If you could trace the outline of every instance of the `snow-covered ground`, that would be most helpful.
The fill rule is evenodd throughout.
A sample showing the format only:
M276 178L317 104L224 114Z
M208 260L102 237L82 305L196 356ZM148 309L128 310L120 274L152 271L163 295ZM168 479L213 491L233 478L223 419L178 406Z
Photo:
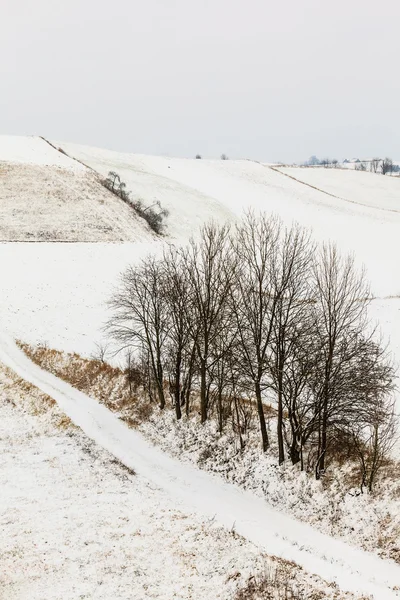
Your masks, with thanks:
M315 481L311 474L292 466L289 461L278 467L276 428L276 419L270 414L267 424L271 447L268 453L261 453L258 420L252 420L244 437L245 449L240 448L239 440L229 416L222 436L218 430L218 424L214 416L200 426L196 396L192 400L192 409L189 418L185 414L178 422L168 393L166 410L161 411L136 389L134 399L125 374L117 369L111 369L95 360L85 359L76 354L68 354L43 347L30 347L23 345L24 352L45 370L66 381L107 407L130 427L137 429L152 443L171 456L214 474L263 498L269 505L314 527L323 533L343 540L352 545L377 554L383 558L391 558L400 563L400 549L398 543L400 532L400 481L396 477L400 463L391 463L383 468L376 481L374 494L360 493L360 467L356 461L343 466L332 464L322 481Z
M167 222L168 231L172 237L185 240L196 231L198 225L212 218L218 222L235 219L249 208L276 213L288 224L294 220L312 229L317 240L334 240L343 252L353 252L359 264L365 264L376 296L400 295L400 272L396 256L400 253L400 180L372 174L329 169L293 169L303 177L317 177L320 188L326 176L328 191L346 199L341 200L288 177L277 169L251 161L213 161L144 156L120 153L69 144L55 143L62 146L68 154L77 158L104 175L113 170L119 173L134 197L141 197L146 205L158 200L171 212ZM398 212L393 212L396 206L396 192L398 188ZM330 182L332 177L339 181L336 186Z
M398 262L400 251L400 193L398 210L395 198L400 185L398 179L365 173L330 169L278 169L250 161L209 161L132 155L56 142L55 147L62 146L66 152L104 175L113 169L120 174L135 198L141 198L146 206L158 201L171 212L167 219L167 238L156 242L142 222L131 224L125 212L129 208L100 186L89 187L82 214L80 198L57 209L51 221L53 207L59 202L51 193L47 209L45 199L31 177L22 184L24 201L17 200L5 220L2 206L0 229L22 237L32 232L53 232L56 238L61 216L65 216L66 229L84 241L90 227L80 227L94 218L94 226L88 239L133 239L133 243L113 244L0 244L0 275L2 286L0 301L2 326L26 342L47 342L50 346L89 355L102 335L101 328L107 317L106 303L121 271L145 253L159 251L162 243L178 240L184 241L197 233L200 225L212 219L219 222L232 222L248 207L277 213L288 223L295 220L312 229L317 240L334 239L343 252L353 252L359 265L365 264L375 299L371 308L372 318L380 323L385 338L389 339L396 358L400 363L400 270ZM69 168L63 174L77 182L80 177L96 177L78 162L57 151L41 139L0 137L0 158L13 162L15 168L48 170L52 191L54 169ZM120 212L116 223L102 211L114 213ZM109 196L102 206L98 199L103 192ZM30 186L38 192L34 200L29 198ZM106 225L112 228L108 234L101 229ZM293 180L292 176L310 183ZM0 159L0 173L4 165Z
M400 213L400 178L392 176L358 171L353 169L315 168L293 168L279 167L279 171L287 174L306 184L314 186L323 191L346 200L350 203L357 203L361 206L370 207L388 212Z
M100 184L100 178L96 173L58 151L41 138L24 138L0 137L0 241L38 241L97 242L150 241L154 238L144 221L138 217L134 211Z
M353 252L359 265L365 264L373 293L379 300L372 313L383 323L384 334L400 331L397 308L400 304L400 271L397 258L400 253L400 212L393 212L400 181L384 176L330 169L290 169L299 178L314 178L313 184L329 192L346 199L341 200L295 180L268 166L249 161L209 161L130 155L68 144L54 144L104 175L115 169L126 182L134 197L142 198L146 206L158 201L171 212L167 220L167 241L186 240L197 233L199 225L212 219L219 222L233 221L246 209L251 207L279 214L286 223L295 220L311 228L317 240L334 239L343 252ZM30 208L29 188L35 183L29 178L24 184L24 203L19 201L0 226L22 236L34 231L57 232L60 215L70 213L75 234L80 240L83 217L92 212L96 228L111 226L110 239L134 239L132 244L110 245L30 244L12 245L0 244L0 275L2 283L1 305L3 322L11 332L27 341L46 341L53 346L88 354L106 315L105 303L120 271L147 251L156 252L159 245L140 221L139 228L120 226L128 223L124 210L130 210L110 193L103 206L98 200L99 186L87 192L87 207L98 205L98 212L89 210L82 216L79 199L55 212L53 224L43 195L38 195ZM48 168L51 180L54 167L43 167L47 164L72 168L88 175L81 164L57 151L41 139L0 137L0 172L3 167L1 159L20 162L20 168ZM102 211L114 212L121 207L120 218L116 226ZM398 349L398 342L394 340L393 349ZM50 194L50 202L59 202ZM94 237L100 240L105 231Z
M354 252L358 264L365 264L375 297L370 315L378 321L400 363L400 274L399 270L400 182L389 177L329 169L280 169L250 161L204 161L130 155L59 143L69 157L39 138L17 138L0 136L0 240L98 241L103 243L0 243L0 330L30 343L43 342L63 350L89 355L102 337L101 328L107 317L107 300L123 268L148 252L159 252L164 242L189 239L205 221L234 222L248 207L278 214L288 223L294 220L313 229L316 240L335 240L342 252ZM62 408L97 442L143 477L132 490L130 475L123 479L110 457L90 447L97 463L83 461L78 441L67 432L48 435L17 419L12 408L1 404L0 439L8 460L1 462L8 492L6 516L0 515L12 535L5 538L7 566L8 599L43 598L76 598L75 581L85 597L111 598L231 598L226 576L237 557L237 549L217 524L234 529L247 538L244 562L238 568L244 577L259 564L254 546L294 561L349 590L370 592L380 599L399 597L389 589L400 585L399 567L345 545L269 508L263 501L163 455L96 403L27 363L6 335L0 339L0 358L59 401ZM157 241L128 207L102 188L93 169L103 176L115 169L133 195L148 206L158 201L169 210L166 239ZM146 523L147 538L139 549L132 539L140 521ZM172 589L161 583L158 574L167 563ZM208 545L219 558L216 568L207 566ZM161 523L153 524L167 501L169 506ZM175 517L170 508L182 515L195 512L203 517ZM189 550L194 539L201 539L201 550ZM201 518L215 521L210 533ZM54 498L54 516L46 522ZM75 520L79 518L80 532L74 534ZM187 570L194 573L187 584ZM32 497L32 508L25 500Z
M86 437L79 429L59 428L51 425L47 416L31 417L25 408L35 395L37 407L42 400L34 391L22 386L1 367L0 372L0 477L2 488L0 500L0 598L7 600L73 600L79 598L113 600L121 599L194 600L231 600L237 585L243 585L249 576L261 573L269 561L261 555L256 546L221 528L218 524L181 510L166 492L145 479L132 474L111 455Z
M307 570L337 584L341 590L372 595L377 599L384 598L388 600L400 597L397 592L400 579L400 566L349 546L317 532L310 527L274 510L262 500L193 467L176 461L149 444L137 431L131 430L106 408L32 363L9 337L2 335L0 341L0 361L11 369L24 380L29 382L57 401L61 409L90 437L124 464L153 485L167 493L174 507L183 507L187 511L193 511L205 518L209 518L228 529L233 529L259 548L280 557L294 562ZM74 508L74 515L81 517Z

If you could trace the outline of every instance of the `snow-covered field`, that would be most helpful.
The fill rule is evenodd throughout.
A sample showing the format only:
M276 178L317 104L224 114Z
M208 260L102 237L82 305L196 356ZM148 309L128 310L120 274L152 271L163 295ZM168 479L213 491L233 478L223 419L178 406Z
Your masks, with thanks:
M315 168L283 168L279 167L279 171L287 174L306 184L314 186L320 190L346 200L350 203L357 203L361 206L374 208L387 212L392 212L400 214L400 178L395 176L384 176L374 173L357 171L353 169Z
M165 242L186 241L206 221L233 222L248 208L277 213L287 224L294 220L313 229L316 240L335 240L342 252L353 252L359 265L365 264L375 298L370 309L400 364L400 179L343 170L278 168L250 161L209 161L130 155L60 143L67 156L39 138L18 138L0 137L0 242L0 329L13 337L89 356L103 336L101 329L107 317L107 301L122 269L148 252L158 253ZM4 539L8 572L1 574L9 589L6 599L75 598L78 587L87 598L231 598L232 588L226 576L237 559L237 544L245 546L244 561L238 568L244 578L259 567L258 549L249 542L230 541L220 527L208 527L203 519L218 516L217 522L229 528L236 521L235 529L261 548L294 561L349 590L368 592L383 600L398 596L388 589L400 584L399 568L346 546L265 507L247 497L244 512L242 491L227 492L223 484L177 468L160 453L154 454L140 437L125 437L116 424L89 402L86 414L78 408L82 399L61 391L64 384L36 377L36 383L57 398L68 414L72 410L79 423L99 443L143 475L144 480L121 475L109 456L95 449L90 461L82 450L83 438L72 439L68 432L47 433L16 414L13 408L0 402L0 440L8 462L1 462L3 480L7 482L7 513L0 515L10 534ZM102 176L115 169L133 195L147 206L160 202L169 212L166 238L156 241L142 220L98 183L96 171ZM9 361L7 335L0 342L0 361ZM211 543L218 558L216 567L207 565L207 549ZM158 574L167 563L172 587L165 587ZM28 379L33 375L26 363L21 374ZM139 522L145 522L146 542L139 530ZM54 516L46 520L52 501L55 507ZM190 550L195 540L201 540L199 551ZM159 523L154 516L163 511L164 519ZM193 510L204 517L188 516ZM150 466L142 457L150 454ZM40 562L34 544L39 544ZM76 518L81 529L75 532Z
M173 518L168 509L185 512L192 511L215 524L235 531L262 550L292 561L330 582L336 583L342 591L370 594L377 600L381 598L390 599L399 597L396 588L400 579L400 566L390 561L385 561L316 532L310 527L272 509L262 500L225 483L219 479L169 457L151 445L137 432L129 428L106 408L32 363L10 338L2 336L0 342L0 360L20 377L56 400L60 408L91 438L129 468L135 470L137 477L163 492L158 504L146 503L146 495L144 491L145 513L141 512L138 517L141 527L149 514L158 522L160 536ZM14 473L13 460L18 470L38 464L38 469L29 469L33 479L28 478L28 488L34 488L31 505L27 508L20 482L7 486L8 494L7 505L15 505L16 513L6 524L17 527L17 541L21 542L22 532L29 537L34 523L40 522L39 530L34 531L33 538L44 552L48 528L57 532L57 518L68 518L67 530L72 519L81 542L83 532L104 502L110 511L110 500L113 506L113 516L100 514L100 522L106 521L108 540L95 549L100 555L103 568L113 570L113 550L104 552L111 537L117 547L119 538L134 532L129 526L135 518L134 507L127 528L123 522L115 532L115 517L120 516L121 489L113 481L108 488L106 474L102 475L99 493L94 494L97 488L93 479L89 478L89 488L75 479L85 473L85 465L79 468L67 448L54 448L54 444L39 443L24 449L22 461L11 444L11 459L2 464L9 479ZM46 483L50 485L61 478L67 482L56 486L54 504L58 509L53 517L42 527L43 506L40 502ZM87 544L95 544L101 538L93 525L87 532ZM11 441L18 447L24 445L26 434L17 431ZM78 556L71 566L76 582L76 572L85 575ZM76 549L68 537L65 541L67 556L72 558ZM24 557L23 547L10 552L10 561ZM68 462L62 475L56 471L50 483L48 469L58 468ZM50 574L61 559L52 554L49 567ZM135 498L129 499L129 492L134 493L128 485L126 503L135 505ZM69 486L77 488L71 505ZM3 430L5 448L10 448L10 440ZM156 548L158 565L163 564L160 549ZM7 422L14 417L3 411L7 430ZM125 555L122 560L131 568L129 556ZM184 594L174 596L181 599L192 597ZM14 424L9 422L9 430L14 431ZM86 499L81 509L82 493ZM143 597L164 597L147 594ZM95 469L92 460L88 467ZM55 540L60 541L60 531ZM144 556L145 565L149 557ZM99 585L99 574L95 573Z
M24 600L129 599L186 600L231 599L237 585L243 585L249 576L261 572L268 563L253 544L233 535L216 524L181 510L165 492L150 482L129 472L114 457L90 440L78 429L59 429L51 425L45 415L40 418L30 416L25 408L34 392L23 387L0 367L0 476L2 484L0 507L0 598L7 600Z
M400 361L400 269L398 261L400 249L400 181L394 178L345 170L323 169L277 169L251 161L212 161L140 156L54 142L68 153L104 176L111 170L118 171L134 198L141 198L146 206L158 201L171 212L167 220L167 236L163 241L186 240L197 232L200 225L212 219L219 222L232 222L247 208L277 213L288 223L295 220L312 229L317 240L335 240L342 252L353 252L359 265L365 264L375 300L371 309L372 318L381 323L383 333ZM2 284L0 303L3 326L16 336L28 342L47 342L50 346L89 355L101 336L101 327L107 317L106 301L122 270L148 251L157 252L162 244L153 239L140 221L139 229L117 230L123 221L126 225L125 212L121 212L122 217L110 234L112 239L135 239L133 243L111 244L0 244L0 276ZM11 161L24 168L51 169L63 167L88 176L80 163L57 151L41 139L0 137L0 174L3 160ZM50 231L57 231L58 212L50 224L51 210L43 222L40 210L30 211L26 193L20 217L11 212L1 226L21 232L38 231L45 221ZM113 195L102 205L98 203L98 187L88 191L88 204L97 202L101 210L117 200ZM94 222L98 228L108 221L96 212ZM308 182L320 190L290 178L287 174ZM78 240L87 229L80 229L78 222L76 229ZM34 202L39 203L44 199L38 194ZM74 200L70 208L73 215L76 205ZM29 191L30 179L23 188ZM396 193L399 200L396 210Z
M141 241L154 239L144 222L128 206L99 183L100 177L92 171L53 148L41 138L15 138L4 139L0 137L0 241L31 241L104 242ZM7 141L11 140L7 155ZM26 139L26 146L21 142Z

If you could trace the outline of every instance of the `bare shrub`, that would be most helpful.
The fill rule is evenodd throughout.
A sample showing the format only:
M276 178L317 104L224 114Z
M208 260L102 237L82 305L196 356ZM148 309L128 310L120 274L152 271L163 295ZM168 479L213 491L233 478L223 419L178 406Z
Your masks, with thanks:
M145 207L141 199L131 200L130 193L126 188L126 183L122 181L119 175L114 171L110 171L105 179L101 180L100 183L106 188L125 202L142 218L146 221L152 231L153 231L158 235L163 235L165 228L165 219L168 215L169 211L161 207L160 201L157 201L150 206Z
M91 356L92 359L100 362L104 364L108 355L109 349L109 344L105 343L97 342L95 344L95 348Z
M159 200L149 207L145 207L140 199L130 202L135 211L147 222L149 226L156 234L161 235L164 233L165 227L164 219L169 215L169 210L162 208Z

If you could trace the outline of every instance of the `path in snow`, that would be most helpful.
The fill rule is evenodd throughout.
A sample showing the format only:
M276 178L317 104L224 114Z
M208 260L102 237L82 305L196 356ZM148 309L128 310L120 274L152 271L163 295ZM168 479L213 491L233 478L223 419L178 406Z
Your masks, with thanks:
M329 581L335 581L342 590L374 595L377 600L400 598L400 591L396 593L393 588L400 585L400 566L379 558L315 531L310 527L272 509L263 500L223 482L217 478L171 458L152 446L137 432L130 429L106 408L31 362L8 336L0 335L0 360L22 377L55 399L61 408L86 434L128 466L151 482L169 493L179 504L204 516L214 518L216 522L230 529L234 527L238 533L269 553L295 562L311 573L315 573Z

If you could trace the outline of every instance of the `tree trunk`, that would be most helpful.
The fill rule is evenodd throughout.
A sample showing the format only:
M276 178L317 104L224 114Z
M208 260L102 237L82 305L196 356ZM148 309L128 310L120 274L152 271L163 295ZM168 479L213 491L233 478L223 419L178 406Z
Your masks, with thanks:
M164 409L166 404L165 399L163 383L163 370L162 365L160 360L158 358L157 363L157 390L159 398L160 405L160 409Z
M261 434L262 440L262 445L263 453L267 451L269 447L269 443L267 430L266 425L263 405L262 401L261 390L260 382L258 380L255 384L255 389L257 404L257 408L259 417Z
M222 390L220 387L218 390L218 415L219 425L218 430L219 428L219 433L222 434L223 428L223 416L222 397Z
M206 369L206 362L204 359L200 359L201 362L200 367L200 394L201 416L201 423L203 424L207 419L207 392Z
M283 463L285 459L284 450L283 427L283 401L282 382L282 378L281 371L279 371L278 376L278 408L277 431L278 442L279 466Z
M178 350L176 359L175 372L175 376L174 397L176 416L177 420L180 420L182 415L181 408L181 352L182 351Z

